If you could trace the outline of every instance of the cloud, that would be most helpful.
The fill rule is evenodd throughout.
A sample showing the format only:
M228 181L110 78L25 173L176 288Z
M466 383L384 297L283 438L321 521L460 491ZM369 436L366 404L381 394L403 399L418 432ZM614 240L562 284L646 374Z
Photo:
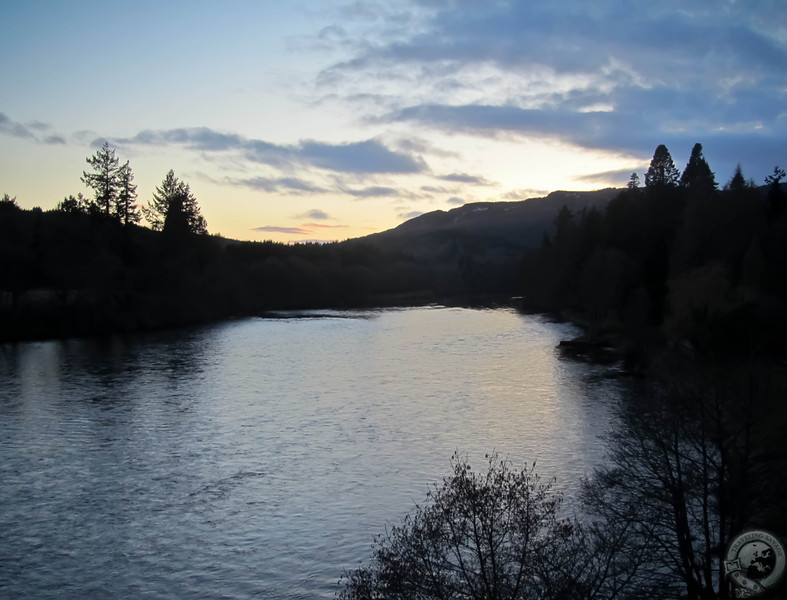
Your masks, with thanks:
M392 18L397 8L375 13L386 25L365 29L367 37L358 39L352 56L324 71L335 84L334 92L341 95L342 86L355 95L378 89L389 95L394 80L399 91L398 100L368 108L370 122L406 124L419 128L490 137L515 135L562 142L586 149L598 149L640 159L650 155L659 142L689 151L695 141L715 149L725 171L754 151L753 162L762 158L768 163L783 161L787 119L784 109L787 56L781 3L773 1L750 3L728 1L683 3L673 0L635 6L623 0L588 2L584 0L474 3L433 0L391 1L393 6L407 8L415 21L404 27Z
M399 219L404 220L409 220L420 216L424 214L422 211L409 211L411 212L400 213L397 215Z
M450 197L446 202L447 204L456 206L460 206L465 204L466 202L465 200L459 197Z
M312 167L337 172L359 174L408 174L425 172L429 168L421 157L391 150L379 140L371 139L363 141L334 144L308 140L291 145L280 145L257 139L249 139L237 134L218 132L206 127L196 127L156 131L144 130L129 138L118 138L111 141L118 145L144 145L161 146L178 145L194 151L215 153L230 152L240 152L246 160L282 169L288 167ZM105 141L96 139L93 144L99 146ZM267 182L259 182L264 186Z
M257 177L242 179L235 179L230 181L232 184L250 188L256 190L264 191L269 193L280 192L296 195L304 195L326 193L325 189L302 179L291 177L273 178Z
M461 173L454 173L437 177L439 179L447 181L482 186L489 186L498 185L495 183L490 181L482 176L477 176Z
M280 233L296 235L305 235L312 232L309 230L298 227L276 226L260 226L252 229L252 231L263 232Z
M313 209L294 217L302 220L303 219L326 220L330 220L331 218L328 213L320 209Z
M503 194L502 198L505 200L519 201L533 198L544 197L549 194L549 190L529 189L517 189Z
M643 169L642 165L638 168L624 169L581 175L572 178L577 181L610 186L615 187L621 187L627 184L631 176L632 172L637 172L641 173L648 168L646 164Z
M346 189L342 192L354 197L361 198L397 197L401 196L401 192L395 188L379 186L370 186L362 189Z
M330 229L337 229L346 228L346 225L332 225L316 223L307 223L302 226L305 228Z
M29 128L22 124L11 120L8 116L3 113L0 113L0 133L1 133L15 137L39 141Z

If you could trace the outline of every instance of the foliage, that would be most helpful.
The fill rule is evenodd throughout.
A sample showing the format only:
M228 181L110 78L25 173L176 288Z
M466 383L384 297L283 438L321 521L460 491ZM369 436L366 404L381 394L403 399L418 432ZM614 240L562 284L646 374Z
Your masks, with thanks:
M157 187L147 207L143 207L142 212L154 231L164 231L174 234L190 233L197 234L207 234L207 223L200 213L196 198L192 195L189 185L175 177L174 170L170 170L165 177L160 186Z
M133 183L133 175L128 161L121 166L115 150L106 141L93 156L86 158L86 162L92 167L92 172L84 171L81 179L84 184L94 190L94 197L92 201L84 200L80 194L78 198L68 197L57 207L66 212L83 212L100 215L117 220L125 225L136 223L140 220L139 212L133 203L136 198L136 187Z
M128 225L133 223L137 223L141 220L141 216L134 203L137 197L137 187L133 182L134 177L128 161L120 166L117 172L118 186L118 192L115 207L115 213L124 225Z
M783 307L787 300L787 215L781 181L784 172L777 167L766 180L767 188L755 188L738 169L724 190L715 189L715 177L703 157L701 145L695 144L680 186L674 185L676 179L666 147L657 147L645 191L630 186L608 204L604 213L573 214L562 208L555 221L555 233L523 257L521 273L524 296L529 303L546 310L567 310L586 325L590 336L621 335L636 354L645 357L644 346L668 341L686 343L705 356L718 358L787 350L787 321Z
M4 193L0 201L0 211L10 210L20 209L17 203L16 197L11 197L8 193Z
M702 144L696 143L692 149L690 157L685 169L680 178L680 183L681 187L699 191L699 193L708 193L717 188L715 177L702 153Z
M375 598L478 598L502 599L509 598L580 598L584 587L577 577L583 570L577 567L577 554L582 550L578 523L558 517L562 497L539 478L532 467L518 471L495 455L488 456L488 472L475 473L466 460L454 455L453 473L429 493L425 505L416 507L415 513L377 539L372 563L348 574L339 597L346 599Z
M645 186L651 188L674 187L678 185L679 177L679 173L668 150L665 145L661 144L656 149L648 170L645 175Z

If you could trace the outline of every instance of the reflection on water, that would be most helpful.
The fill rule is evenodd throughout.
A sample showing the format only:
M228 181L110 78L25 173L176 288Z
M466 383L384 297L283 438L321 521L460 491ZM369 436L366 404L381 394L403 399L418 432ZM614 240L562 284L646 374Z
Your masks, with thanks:
M618 384L602 378L595 367L561 360L554 349L559 339L572 335L571 327L505 310L417 308L403 310L289 313L176 332L93 341L43 342L0 346L0 597L269 598L332 598L339 575L369 557L371 538L422 500L428 484L447 473L454 450L467 451L474 465L482 467L484 453L494 450L520 464L536 460L542 476L555 476L567 491L602 458L598 436L606 427Z

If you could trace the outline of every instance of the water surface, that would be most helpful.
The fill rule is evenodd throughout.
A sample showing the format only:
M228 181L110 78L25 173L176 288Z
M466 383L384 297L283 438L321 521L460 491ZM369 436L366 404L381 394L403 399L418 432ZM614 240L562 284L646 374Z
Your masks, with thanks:
M572 326L505 309L432 308L370 311L314 311L243 320L180 331L98 340L38 342L0 346L0 598L332 598L341 572L369 559L371 538L423 500L428 485L449 472L453 451L466 452L476 468L483 468L485 453L495 451L519 465L536 461L538 471L572 494L579 479L601 461L603 450L597 436L606 429L619 388L596 367L559 358L556 342L576 333Z

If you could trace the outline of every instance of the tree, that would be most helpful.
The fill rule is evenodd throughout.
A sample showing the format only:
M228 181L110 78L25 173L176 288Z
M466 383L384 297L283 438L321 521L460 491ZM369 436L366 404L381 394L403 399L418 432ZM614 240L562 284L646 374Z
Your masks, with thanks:
M137 207L134 203L137 197L137 186L133 182L134 177L128 160L124 165L120 166L117 172L118 190L114 212L118 219L125 225L139 223L141 216Z
M776 165L771 175L766 176L765 183L768 187L768 197L769 211L770 215L774 217L778 216L783 212L785 201L785 194L781 187L781 181L787 174L784 169L782 169Z
M680 187L699 191L701 193L705 193L717 188L715 177L702 153L702 144L696 143L693 148L688 162L684 171L680 179Z
M76 197L72 195L66 197L56 206L56 210L71 214L86 213L89 211L90 201L84 197L82 193L78 193Z
M119 168L119 160L116 155L115 149L110 147L106 141L101 148L91 157L87 157L86 161L93 169L92 173L84 171L81 179L84 184L94 190L95 194L94 204L98 212L103 214L107 217L111 216L116 205L119 186L118 172Z
M0 210L5 211L11 210L15 210L19 209L17 202L16 197L11 197L8 193L4 193L0 201Z
M729 191L740 192L754 187L754 183L751 181L747 181L743 175L740 163L736 167L735 171L732 177L725 186L724 189Z
M608 465L598 470L584 490L584 502L603 530L609 525L627 524L627 533L623 538L622 554L641 557L640 567L631 579L628 591L633 597L706 599L727 598L729 590L724 574L724 553L731 537L753 525L771 500L763 493L769 474L764 452L756 450L757 423L762 421L765 390L752 383L762 376L746 369L704 370L688 365L684 354L663 363L659 385L649 394L629 398L620 406L623 426L607 436L609 452Z
M630 190L635 190L639 188L640 184L640 180L638 175L636 172L632 172L628 182L627 187Z
M589 543L577 521L559 518L561 496L539 478L532 467L519 471L495 455L488 456L488 472L476 474L465 460L455 455L452 463L454 472L428 494L427 503L375 541L375 550L371 563L346 575L339 597L345 600L367 598L429 599L458 598L491 599L563 599L590 598L600 593L607 598L614 597L616 577L620 572L607 548L618 547L614 536L605 537L602 544Z
M142 211L146 219L154 230L166 232L170 234L192 233L199 234L207 234L207 223L200 213L196 198L192 194L188 185L177 178L171 169L167 174L161 185L157 187L147 207L143 207Z
M648 170L645 175L645 185L649 188L654 188L675 187L678 185L679 173L668 150L665 145L661 144L656 149Z

